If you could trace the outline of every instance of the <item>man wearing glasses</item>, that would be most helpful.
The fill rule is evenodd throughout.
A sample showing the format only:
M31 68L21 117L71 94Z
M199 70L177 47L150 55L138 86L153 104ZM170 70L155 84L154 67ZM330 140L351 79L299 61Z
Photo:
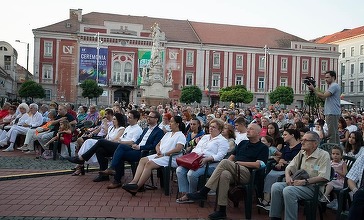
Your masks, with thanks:
M274 183L271 189L271 207L269 215L272 220L276 220L281 219L282 211L284 207L284 215L285 219L298 219L298 200L310 199L314 194L314 188L312 184L320 182L325 182L330 180L331 167L330 162L330 157L329 153L319 148L320 138L316 132L310 131L307 131L301 140L302 144L301 150L293 159L285 169L285 182L278 182ZM310 178L299 180L293 180L291 175L300 169L306 170Z
M163 130L158 127L158 121L160 117L160 113L156 111L151 111L147 117L147 121L148 127L144 129L138 140L134 144L130 145L123 144L119 144L113 156L110 167L104 171L100 171L100 175L114 175L114 182L107 186L108 189L112 189L117 188L122 186L121 179L124 175L124 167L125 161L132 162L138 162L141 157L141 151L144 150L151 151L149 150L154 150L156 146L162 138L164 134Z

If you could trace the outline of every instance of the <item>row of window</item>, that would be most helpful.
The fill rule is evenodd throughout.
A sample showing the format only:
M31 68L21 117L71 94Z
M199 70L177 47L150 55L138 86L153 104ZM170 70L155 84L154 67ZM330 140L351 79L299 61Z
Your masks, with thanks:
M355 52L355 47L353 46L351 47L350 48L350 56L353 57L356 55ZM364 45L360 45L359 48L359 55L364 55ZM346 50L347 49L343 48L341 54L343 59L344 58L346 57Z
M360 63L359 64L359 73L364 73L364 63L362 62ZM355 64L353 63L354 64L350 64L350 74L354 74L355 72ZM345 75L345 63L342 63L341 71L341 75Z
M349 90L347 91L351 93L356 92L355 89L355 88L359 88L357 90L357 92L363 92L364 90L364 82L363 80L359 80L357 85L355 85L354 81L350 81L349 84L348 88L345 87L347 87L344 81L343 83L342 81L341 85L343 94L344 93L346 92L346 88L347 89Z

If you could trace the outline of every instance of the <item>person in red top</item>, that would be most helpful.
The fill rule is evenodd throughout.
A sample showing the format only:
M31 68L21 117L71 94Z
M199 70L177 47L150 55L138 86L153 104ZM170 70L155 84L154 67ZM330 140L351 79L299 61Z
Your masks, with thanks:
M270 122L268 118L266 117L262 117L261 120L261 124L262 128L260 134L261 137L265 137L267 135L268 129L268 125Z
M61 122L60 120L60 125L59 129L58 134L49 141L44 145L46 147L55 141L59 138L62 143L63 144L67 145L71 143L72 135L71 126L69 121L67 120L62 120Z
M0 111L0 119L2 119L9 114L9 107L12 105L8 102L5 102L2 109Z

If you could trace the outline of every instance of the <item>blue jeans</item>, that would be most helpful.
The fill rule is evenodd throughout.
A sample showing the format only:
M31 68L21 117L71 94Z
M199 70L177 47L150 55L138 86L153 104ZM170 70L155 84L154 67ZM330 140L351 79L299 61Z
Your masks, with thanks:
M117 182L121 182L121 178L124 176L125 162L125 161L132 162L137 162L140 160L141 156L141 151L132 149L131 146L123 144L119 144L117 148L114 153L111 163L111 168L115 169L116 173L113 179Z
M197 191L199 177L204 174L205 170L205 166L201 167L198 169L194 171L188 169L181 166L178 166L176 172L179 190L179 192L188 193L192 193ZM209 175L211 175L215 169L218 163L213 163L209 165L208 174Z

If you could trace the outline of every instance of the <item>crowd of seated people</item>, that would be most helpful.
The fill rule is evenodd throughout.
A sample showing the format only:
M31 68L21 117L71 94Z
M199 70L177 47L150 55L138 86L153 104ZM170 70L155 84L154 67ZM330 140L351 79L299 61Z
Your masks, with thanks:
M297 155L314 154L318 153L326 159L326 155L319 150L319 146L327 141L327 125L322 115L312 116L299 109L282 109L275 105L271 108L261 110L257 108L241 109L220 108L216 106L200 107L170 105L149 106L138 109L133 105L124 109L117 104L97 112L97 106L80 106L77 114L71 104L52 106L42 106L38 111L38 105L21 103L18 107L6 102L0 113L0 124L4 125L0 131L0 146L8 146L3 151L13 151L16 137L20 134L25 135L24 144L17 149L29 152L35 152L34 141L38 141L42 151L50 152L49 141L57 135L61 121L67 120L71 125L80 126L86 121L93 121L93 126L76 141L76 156L68 158L71 162L78 164L73 175L84 175L84 163L99 163L100 171L94 182L110 181L110 175L115 176L107 188L112 189L120 187L134 195L141 190L151 174L151 170L166 166L170 155L178 152L173 158L172 166L176 168L177 182L180 194L177 203L191 203L196 200L206 198L208 190L218 191L219 197L218 203L220 207L217 212L211 214L209 219L217 219L226 217L227 191L229 185L233 183L234 171L230 170L228 163L239 161L242 182L249 182L249 175L244 171L267 166L273 164L262 183L261 197L257 198L257 205L267 210L271 210L272 205L279 208L277 202L277 195L271 192L283 189L281 185L275 184L281 174L287 175L287 166L292 173L296 165L290 165L291 161L298 162ZM338 122L340 141L337 145L342 151L342 155L358 158L363 154L363 130L359 113L344 111ZM179 155L195 152L204 156L197 171L182 167L178 167L175 161ZM308 182L286 182L287 186L309 186L319 180L328 180L325 172L316 177L311 172ZM131 180L123 180L125 162L138 163L135 174ZM205 174L205 164L209 164L208 176L212 179L201 189L197 188L198 177ZM259 147L263 151L253 156L242 155L242 152L254 154L245 148L250 145ZM217 189L216 183L224 177L229 177L227 187ZM142 151L155 152L149 156L142 155ZM278 217L276 212L271 212L271 217ZM230 155L226 161L222 159L226 156ZM327 193L332 189L328 186Z

